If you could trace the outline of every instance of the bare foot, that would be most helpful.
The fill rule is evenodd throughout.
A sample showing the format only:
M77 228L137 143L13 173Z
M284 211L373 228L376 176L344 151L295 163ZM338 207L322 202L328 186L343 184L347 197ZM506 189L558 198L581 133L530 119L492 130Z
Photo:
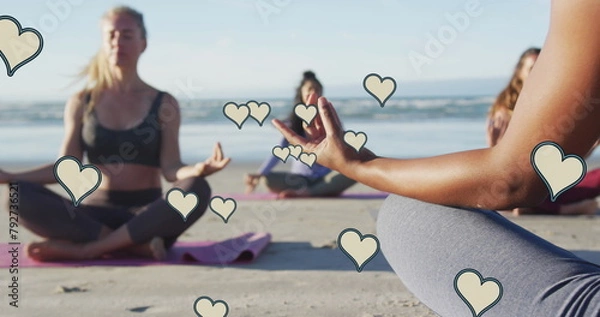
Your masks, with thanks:
M138 245L128 248L128 251L136 255L148 258L152 258L158 261L166 260L167 255L167 251L165 247L164 240L160 237L154 237L151 241L143 245Z
M589 200L584 200L580 202L575 203L566 205L562 205L560 208L559 214L564 215L591 215L596 214L598 207L597 201L594 199L587 199Z
M35 242L28 245L26 251L29 256L35 260L42 262L48 261L69 260L84 260L94 258L87 253L84 244L79 244L67 241L57 240L48 240L41 242Z

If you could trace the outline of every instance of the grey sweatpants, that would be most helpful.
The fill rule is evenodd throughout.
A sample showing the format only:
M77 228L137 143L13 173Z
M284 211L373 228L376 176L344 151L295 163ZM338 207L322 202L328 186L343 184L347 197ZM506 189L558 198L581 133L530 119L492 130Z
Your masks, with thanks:
M460 298L454 286L454 281L458 273L465 269L477 270L484 278L494 278L502 284L503 294L499 302L484 313L484 317L600 317L600 266L585 261L518 226L494 211L455 208L431 204L391 194L383 204L377 219L377 234L384 256L407 288L426 305L442 317L464 317L473 316L468 307Z

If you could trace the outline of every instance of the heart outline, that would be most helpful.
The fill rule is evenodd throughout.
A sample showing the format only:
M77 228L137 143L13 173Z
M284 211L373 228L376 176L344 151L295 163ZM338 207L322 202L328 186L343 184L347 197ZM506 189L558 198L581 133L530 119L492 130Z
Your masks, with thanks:
M586 162L582 158L577 155L572 154L568 155L565 155L563 149L559 145L554 142L550 141L545 141L540 143L534 148L530 157L531 164L538 175L542 180L546 186L550 193L550 199L553 203L563 193L568 190L572 188L581 182L587 173L587 166ZM561 163L570 158L574 158L578 160L582 165L582 172L578 179L570 185L561 190L557 193L553 195L553 191L549 183L546 178L536 165L535 160L535 156L537 152L540 148L546 146L551 146L559 151L561 158Z
M198 298L194 302L193 306L193 310L198 317L204 317L202 314L197 311L197 305L199 301L203 300L207 300L211 303L212 307L219 303L223 304L225 307L225 313L222 317L227 317L229 312L229 308L228 303L222 300L214 300L211 298L207 296L202 296Z
M303 103L298 103L298 104L294 106L294 114L300 118L307 126L310 126L318 114L318 109L316 105L312 104L306 105ZM310 109L314 109L315 113L310 120L311 121L306 121L303 117L298 114L297 111L298 108L302 108L305 111L310 111Z
M351 147L356 150L357 154L362 149L363 149L366 144L368 140L368 138L367 134L361 131L357 132L356 132L352 130L346 130L343 137L345 143ZM348 134L352 134L352 137L356 139L357 137L358 139L359 135L364 135L365 139L364 143L357 149L357 148L352 145L346 140L346 135Z
M100 170L96 166L92 164L88 164L84 165L80 162L78 158L70 155L65 155L57 160L54 165L53 172L54 176L57 181L61 186L69 195L73 203L74 207L78 207L81 202L87 197L95 191L100 185L102 181L102 174ZM84 169L91 168L96 171L98 176L98 180L94 186L80 197L80 198L76 200L73 193L68 187L60 178L58 174L58 170L60 163L67 160L75 161L79 167L79 172L82 172Z
M264 122L271 113L271 107L269 103L267 102L258 103L257 101L251 100L245 104L249 109L249 116L253 118L261 127L263 126ZM251 102L252 103L256 104L256 108L261 108L261 106L266 105L268 110L267 113L263 119L261 120L258 119L253 112L253 107L250 106Z
M284 163L285 163L291 154L290 155L291 151L289 147L274 146L276 147L273 147L272 152L273 156L274 156L280 160ZM287 154L285 157L285 159L283 159L275 153L276 150L280 150L285 152L285 150L287 150Z
M473 317L479 317L499 303L503 296L503 287L499 280L492 277L485 278L475 269L468 268L462 270L455 276L454 283L454 288L456 292L461 299L467 306L473 315ZM494 282L499 287L499 291L498 298L487 306L478 314L475 311L472 305L464 296L461 292L458 287L458 282L461 276L466 273L472 273L478 276L480 282L480 286L488 282Z
M301 145L295 145L289 144L288 147L289 150L290 148L290 156L291 156L297 160L298 160L300 156L303 152L303 149ZM298 147L299 149L299 151L297 155L294 155L294 151L298 151Z
M299 156L298 160L307 166L312 168L312 167L317 160L318 159L316 154L312 153L310 153L302 152ZM311 158L314 157L313 163L309 164L302 159L305 157Z
M192 192L187 192L187 193L181 189L176 187L174 187L169 190L166 194L165 199L168 205L173 209L179 213L185 223L190 214L194 212L194 210L198 207L199 203L199 199L198 195ZM195 204L189 212L185 215L175 206L171 203L169 199L169 195L175 191L181 192L183 200L184 199L186 199L188 195L191 195L196 197L196 202Z
M39 46L37 50L29 57L18 63L11 69L10 63L4 53L0 49L0 57L3 61L7 69L7 76L12 77L18 69L27 64L36 58L42 51L44 44L43 36L40 32L33 28L27 27L28 28L23 28L19 21L13 17L8 15L0 15L0 20L9 20L14 23L17 27L19 34L18 33L19 38L24 32L30 32L35 34L39 40Z
M350 258L356 268L357 272L361 273L365 266L379 253L380 249L380 243L378 239L375 235L371 234L367 234L363 235L360 231L354 228L346 228L338 235L337 244L342 252L349 258ZM359 265L352 255L345 249L343 245L341 240L343 235L348 232L352 232L356 233L359 237L361 242L367 238L371 238L375 240L376 244L376 249L374 253L364 261L362 265Z
M384 77L382 78L379 74L375 73L368 73L363 80L363 87L367 93L373 97L378 101L381 108L383 108L385 104L392 96L395 92L397 88L397 84L393 77ZM372 77L376 77L379 81L379 84L383 84L384 81L390 79L393 83L393 88L391 92L389 94L383 101L379 99L380 98L370 91L370 90L367 86L367 80Z
M226 199L220 196L215 196L213 197L212 197L209 203L209 206L212 212L218 216L226 223L228 223L228 221L233 215L237 209L237 202L235 199L231 198L226 198ZM213 208L212 204L215 199L220 199L222 204L224 205L227 201L232 201L234 205L234 206L229 215L225 218L218 212Z
M226 118L235 123L239 130L241 130L243 125L247 120L250 116L250 109L246 104L242 104L238 105L237 103L233 102L227 102L223 107L223 113ZM228 116L226 112L226 108L231 105L235 106L238 110L243 107L247 109L248 113L244 119L238 124L235 120Z

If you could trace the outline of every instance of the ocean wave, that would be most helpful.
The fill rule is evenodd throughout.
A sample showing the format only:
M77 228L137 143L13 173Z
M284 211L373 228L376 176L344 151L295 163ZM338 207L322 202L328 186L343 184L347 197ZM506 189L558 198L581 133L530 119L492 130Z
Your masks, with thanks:
M384 120L415 120L435 118L469 118L485 116L494 99L493 97L482 96L484 97L440 97L418 98L393 98L387 101L383 109L374 98L331 98L331 102L335 105L340 117L351 119ZM63 120L64 103L56 102L30 102L26 103L0 103L0 124L5 124L10 122L31 123L57 123ZM193 100L180 103L183 123L203 122L230 123L223 115L223 106L232 100ZM284 99L274 99L272 100L255 100L259 102L268 102L271 107L271 118L286 118L293 109L292 100ZM249 100L233 100L239 104L247 102Z

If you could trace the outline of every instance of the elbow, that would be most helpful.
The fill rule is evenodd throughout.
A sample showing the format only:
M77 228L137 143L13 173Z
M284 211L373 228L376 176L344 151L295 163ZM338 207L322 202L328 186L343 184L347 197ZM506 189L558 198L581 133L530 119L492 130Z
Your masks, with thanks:
M177 178L169 174L163 173L163 176L167 182L172 183L176 181L177 179Z
M535 171L526 172L517 177L513 176L511 180L506 178L507 182L499 197L501 198L496 201L498 205L493 209L505 210L523 207L535 207L548 198L548 190L546 186Z
M176 170L170 169L163 169L163 173L162 173L165 180L170 183L177 181L176 172Z
M535 178L529 179L527 182L523 195L518 203L516 207L533 207L537 206L541 203L547 198L549 194L548 189L546 186L541 180L537 174L535 174Z
M167 182L172 183L176 181L177 181L177 170L179 170L175 167L169 166L165 166L161 168L163 177Z
M487 204L491 209L502 210L506 210L521 207L534 207L538 205L548 197L548 190L545 184L533 167L531 163L530 156L522 154L504 155L506 151L495 151L499 147L497 146L489 150L495 152L492 156L489 166L494 166L488 178L494 180L489 182L487 197Z

